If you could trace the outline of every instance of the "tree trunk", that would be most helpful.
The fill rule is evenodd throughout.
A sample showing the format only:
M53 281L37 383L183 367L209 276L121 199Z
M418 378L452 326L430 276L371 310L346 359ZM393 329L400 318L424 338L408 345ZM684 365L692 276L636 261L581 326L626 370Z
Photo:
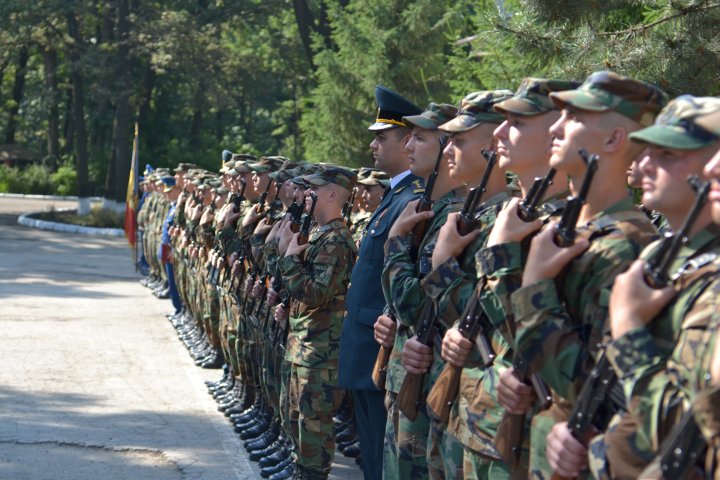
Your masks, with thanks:
M111 163L108 168L105 197L120 203L125 201L129 172L131 165L131 146L132 142L131 125L131 105L130 100L131 82L128 38L129 22L128 24L129 6L128 0L117 0L117 36L119 44L117 54L117 71L116 78L117 82L115 115L113 125L113 131Z
M78 207L78 215L89 214L89 203L87 199L90 193L88 179L88 166L87 137L84 114L84 84L80 69L80 56L81 40L77 21L74 12L68 12L66 16L68 27L68 33L73 41L70 47L71 71L70 75L73 93L73 121L75 128L76 164L79 202Z
M63 150L63 154L68 155L74 151L74 143L75 129L72 112L73 104L73 92L72 87L66 89L65 112L65 119L63 131L64 143Z
M59 157L59 107L57 73L57 52L51 47L47 47L43 49L43 53L45 68L45 82L47 91L48 105L48 123L47 156L50 162L50 166L54 171L57 166L57 161Z
M29 50L27 46L22 46L19 51L17 68L15 72L14 83L12 93L12 104L9 111L8 121L5 136L5 144L16 144L17 117L19 110L20 104L23 98L27 64L29 57Z

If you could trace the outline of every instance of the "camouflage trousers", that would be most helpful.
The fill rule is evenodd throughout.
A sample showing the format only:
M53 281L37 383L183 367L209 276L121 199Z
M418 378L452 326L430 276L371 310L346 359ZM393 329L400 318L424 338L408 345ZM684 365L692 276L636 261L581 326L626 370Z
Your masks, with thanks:
M638 427L634 417L628 414L614 416L604 434L596 436L591 440L588 452L589 467L592 473L592 477L598 479L631 479L639 478L644 469L653 459L655 455L651 445L645 438L637 433Z
M546 453L547 437L556 423L567 420L567 416L554 403L551 407L535 415L532 420L530 435L530 447L529 478L537 480L550 480L554 471L549 464Z
M429 479L428 467L426 458L430 421L424 406L418 409L418 416L414 422L404 415L397 406L396 400L397 394L387 391L385 404L388 412L387 418L383 456L383 478L388 480L403 479Z
M429 477L433 480L450 480L463 478L463 446L457 439L446 431L446 425L432 419L431 418L428 438L426 459L428 468Z
M205 301L203 307L203 321L208 338L212 346L216 347L220 347L219 324L219 295L217 289L208 282L205 288Z
M481 454L465 447L463 453L463 472L465 480L496 479L500 480L511 479L511 474L509 468L504 462L498 460Z
M337 369L321 368L310 368L292 363L290 371L290 376L288 388L290 433L295 447L293 457L296 463L321 475L329 473L331 468L335 446L333 417L334 413L340 405L342 399L343 391L337 388Z

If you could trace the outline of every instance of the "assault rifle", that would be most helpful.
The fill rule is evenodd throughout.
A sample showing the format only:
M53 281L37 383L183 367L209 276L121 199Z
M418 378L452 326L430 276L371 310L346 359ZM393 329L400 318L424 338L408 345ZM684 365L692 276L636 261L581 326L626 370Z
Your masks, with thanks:
M538 209L544 197L547 190L552 183L556 172L555 168L551 168L545 176L544 178L536 177L532 185L525 198L520 203L518 206L518 216L525 222L530 222L536 220L539 215Z
M483 366L487 367L493 363L495 354L485 332L489 329L489 322L483 309L479 297L482 286L480 283L474 292L464 312L459 326L459 330L463 337L474 343L480 355ZM446 363L428 395L427 404L437 418L447 424L451 407L458 395L460 379L462 368L451 364Z
M433 170L428 178L424 192L420 199L416 209L416 213L426 212L430 210L434 203L432 196L444 150L447 143L447 136L444 136L438 140L439 146L439 150ZM416 224L410 234L410 248L409 253L413 262L417 261L420 245L424 237L427 226L427 218Z
M379 389L384 390L387 376L387 370L389 361L393 348L391 347L385 347L381 345L372 372L372 379L375 386ZM394 313L391 312L387 314L393 321L397 321Z
M605 431L614 415L619 412L626 409L625 395L609 360L603 351L581 390L579 396L568 421L568 428L573 437L585 446L589 445L593 437ZM552 480L560 480L565 478L553 473Z
M496 163L497 155L495 151L482 149L482 154L487 161L487 164L479 185L470 191L461 211L459 215L457 229L459 234L463 236L467 235L477 228L477 221L475 217L475 211L480 203L486 190L492 171Z
M348 227L352 227L352 221L351 219L354 205L357 192L357 187L354 187L348 200L344 204L341 212L341 216L345 222Z
M595 173L597 169L597 163L599 156L594 154L590 155L583 147L578 151L587 167L581 188L577 196L569 196L560 221L555 230L554 241L557 246L565 248L574 244L576 235L577 222L582 208L586 201L589 190Z
M271 225L275 222L274 216L277 211L282 207L282 203L279 197L279 193L282 186L281 182L276 182L276 189L274 199L270 203L268 211L266 218L267 225Z
M664 479L670 480L692 478L691 471L704 459L707 448L707 443L695 419L692 408L684 413L679 422L671 431L661 444L659 453L661 470Z
M231 196L230 201L233 205L233 210L236 214L239 210L241 205L245 198L244 195L247 183L243 178L240 181L242 185L239 193L233 193Z
M670 281L670 269L680 249L688 240L687 235L697 219L707 201L711 182L701 182L697 176L691 175L687 180L692 189L697 193L693 206L686 217L680 230L674 233L670 232L665 233L661 244L656 252L646 263L644 267L645 280L648 286L657 289L665 287Z
M518 468L520 459L521 448L524 437L526 414L512 414L505 412L498 428L495 442L498 450L505 462L514 469ZM519 380L528 385L532 385L539 402L540 410L544 410L549 407L552 401L551 393L539 374L535 373L529 375L529 365L519 353L515 352L513 359L513 375Z
M422 394L425 374L415 374L407 372L397 396L397 403L398 407L409 419L414 421L417 417L419 407L423 401ZM418 341L427 346L433 346L435 339L438 335L437 322L437 316L434 311L432 299L426 298L423 308L420 315L420 320L417 331L417 337Z
M255 207L258 214L263 213L263 212L268 194L270 189L273 182L270 180L268 180L268 184L266 188L261 195Z
M309 212L303 217L298 240L298 245L304 245L308 243L310 234L311 224L313 218L316 205L318 199L316 194L312 192L309 193L311 200L311 204Z
M604 432L613 414L619 410L625 408L625 399L614 370L603 352L597 362L590 376L583 386L578 401L573 410L568 425L571 432L582 444L587 445L592 437L598 433ZM676 234L667 234L661 245L646 262L644 267L645 280L650 288L664 288L669 282L669 271L678 254L707 199L709 191L709 182L701 183L698 178L693 176L687 180L696 192L696 199L681 228ZM675 476L666 478L684 478Z
M293 233L299 233L302 221L302 216L305 209L306 201L306 197L304 197L301 203L294 202L295 208L291 214L291 221L290 228Z

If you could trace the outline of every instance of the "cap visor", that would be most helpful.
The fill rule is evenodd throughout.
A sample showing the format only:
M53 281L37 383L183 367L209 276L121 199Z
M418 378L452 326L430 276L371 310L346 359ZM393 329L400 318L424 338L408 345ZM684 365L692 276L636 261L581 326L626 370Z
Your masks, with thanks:
M437 130L438 126L435 122L421 115L411 116L403 117L403 121L411 127L416 127L425 129L430 130Z
M527 116L538 115L552 110L550 109L541 109L534 105L519 99L512 98L496 104L493 108L496 112L504 114L505 113L511 113L516 115Z
M600 103L585 92L580 90L567 90L569 91L555 92L551 93L550 97L555 105L560 109L564 108L568 105L570 105L581 110L600 112L610 111L612 108Z
M438 127L440 130L445 131L451 133L456 133L468 131L476 127L482 123L475 118L469 115L461 115L448 122Z
M399 125L385 123L381 122L376 122L368 128L368 130L373 131L378 131L390 129L399 127L397 126Z
M651 144L666 148L682 150L693 150L703 148L712 144L716 140L702 140L687 134L684 129L662 125L653 125L630 134L630 139L636 142Z

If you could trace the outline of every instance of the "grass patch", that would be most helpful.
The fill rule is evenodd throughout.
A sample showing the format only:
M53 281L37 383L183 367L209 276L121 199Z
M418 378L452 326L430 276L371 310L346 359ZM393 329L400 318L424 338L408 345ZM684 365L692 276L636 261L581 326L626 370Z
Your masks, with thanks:
M38 219L48 221L71 224L90 227L103 228L118 228L122 229L124 226L124 215L107 209L103 209L98 206L92 207L89 215L80 216L74 211L59 211L52 209L46 212L39 213L32 216Z

